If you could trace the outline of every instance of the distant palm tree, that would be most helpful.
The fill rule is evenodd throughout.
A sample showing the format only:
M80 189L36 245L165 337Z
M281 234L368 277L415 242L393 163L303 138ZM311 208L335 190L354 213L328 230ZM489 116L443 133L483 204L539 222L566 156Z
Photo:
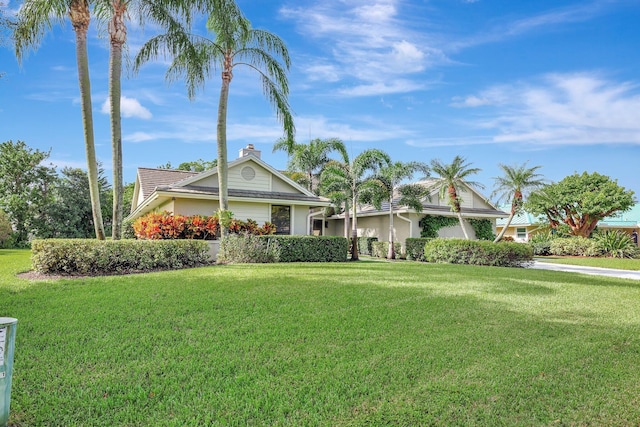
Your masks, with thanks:
M151 38L140 50L135 60L135 69L138 70L144 63L165 53L174 58L166 73L169 81L184 76L189 97L194 98L196 90L202 87L213 71L220 69L222 81L218 105L217 128L218 175L219 187L220 209L222 215L228 211L228 185L227 138L226 129L229 90L234 68L242 65L247 66L259 74L263 87L263 91L276 111L276 115L283 125L287 139L293 141L295 130L292 115L288 101L288 83L286 72L290 66L290 58L285 43L277 36L267 31L254 29L233 0L209 0L210 8L206 27L215 35L214 40L191 34L176 21L167 29L167 33Z
M437 159L432 160L431 165L431 170L439 176L434 182L427 187L428 191L437 190L441 199L447 198L452 211L456 214L465 237L468 241L469 236L465 227L461 212L461 200L459 195L462 191L462 187L471 185L480 188L484 188L483 184L467 180L469 176L477 173L482 169L476 168L471 168L470 163L466 163L466 159L457 155L450 164L445 164Z
M98 178L98 164L96 159L92 113L91 93L86 38L91 18L90 4L89 0L25 0L18 13L18 19L14 34L16 56L20 62L25 55L28 48L37 48L41 40L54 22L61 23L69 16L75 33L76 55L80 93L82 117L84 133L90 195L95 233L98 240L105 240L105 235L100 200Z
M498 196L497 202L507 199L511 199L511 207L510 214L505 225L493 242L497 242L501 240L512 221L515 215L521 212L523 208L524 195L543 186L545 182L541 175L535 172L542 166L527 167L525 163L518 166L509 166L502 164L498 164L505 174L501 177L494 177L496 187L491 197Z
M400 196L396 202L396 206L407 206L419 212L422 212L422 200L425 196L424 191L424 187L418 184L403 183L403 181L413 179L414 174L421 172L426 179L429 173L429 168L427 164L422 162L413 161L411 162L394 162L384 166L379 170L377 175L373 178L365 190L364 197L372 202L376 208L380 209L382 200L386 200L389 204L389 233L388 237L389 245L387 256L388 259L395 259L395 249L394 247L395 237L393 207L395 197Z
M273 151L285 151L289 156L289 161L288 168L291 172L300 171L306 174L305 181L308 190L317 194L318 189L313 187L315 182L317 184L319 176L323 168L330 160L329 154L334 151L338 151L343 159L346 153L346 148L343 142L337 138L321 139L317 138L312 140L307 144L302 144L292 143L285 139L281 139L274 144Z
M358 260L357 229L357 207L361 193L370 179L378 173L379 169L390 163L390 158L385 152L375 149L368 149L358 155L351 162L346 151L342 155L342 161L330 161L325 167L321 176L321 188L332 200L343 201L347 212L350 205L352 211L352 235L351 260ZM347 216L344 221L348 221Z

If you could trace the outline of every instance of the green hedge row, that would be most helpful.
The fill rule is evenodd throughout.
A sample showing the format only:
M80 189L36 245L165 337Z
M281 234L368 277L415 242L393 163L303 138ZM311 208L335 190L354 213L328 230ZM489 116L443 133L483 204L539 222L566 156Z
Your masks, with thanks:
M378 237L358 237L358 253L362 255L372 255L373 253L372 247L373 243L378 241Z
M201 240L167 240L163 241L141 240L133 240L101 241L93 239L48 239L32 241L32 259L33 269L39 272L48 274L85 275L104 275L131 272L142 272L160 269L175 269L198 266L209 263L208 246L206 242Z
M425 261L424 252L425 244L433 238L407 238L405 242L406 250L406 256L407 260Z
M389 242L380 242L376 241L372 243L372 249L371 256L381 258L386 258L388 254L389 246ZM394 247L395 255L396 259L400 258L402 254L402 247L400 242L394 242Z
M488 241L475 241L459 239L433 239L425 244L424 253L425 260L428 262L494 266L511 267L520 267L533 260L533 252L530 245L512 242L501 242L495 243Z
M277 242L280 251L279 262L339 262L346 261L349 247L349 243L346 238L337 236L289 236L271 235L269 236L257 236L261 239L265 239L270 242Z

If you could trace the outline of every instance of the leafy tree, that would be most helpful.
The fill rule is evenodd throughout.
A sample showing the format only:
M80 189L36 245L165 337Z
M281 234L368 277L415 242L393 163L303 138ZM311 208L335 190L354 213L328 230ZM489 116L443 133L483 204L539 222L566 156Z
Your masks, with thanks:
M55 168L41 165L49 156L49 152L44 152L30 148L22 140L14 144L12 140L0 144L0 209L4 210L9 216L16 233L16 243L20 244L28 241L32 229L41 219L46 207L52 200L52 186L55 180Z
M463 186L473 185L479 188L483 188L482 184L467 180L468 177L479 172L480 168L471 168L469 163L462 157L456 156L450 164L446 164L437 159L432 160L431 165L431 170L440 176L431 184L427 187L427 191L437 190L441 199L447 198L452 211L456 214L464 235L467 240L470 238L465 227L461 212L461 199L459 195Z
M94 229L87 172L79 168L64 167L58 177L53 191L55 200L46 208L46 225L37 230L35 234L41 238L91 238ZM99 184L101 199L101 205L104 209L103 216L109 226L111 214L110 210L111 190L104 174L104 170L99 166Z
M412 179L415 173L421 173L426 177L429 173L429 168L427 164L415 161L413 162L394 162L382 167L366 188L370 191L364 193L363 196L372 202L376 208L380 209L383 201L388 201L389 217L389 247L387 255L387 259L395 259L395 253L394 245L395 239L393 207L395 198L395 206L407 206L414 209L418 212L422 212L422 200L425 196L424 191L424 187L419 184L403 184L404 181Z
M304 181L309 191L318 194L318 189L314 187L314 183L317 183L322 169L330 160L329 156L331 152L336 151L344 158L346 152L346 148L343 142L337 138L321 139L317 138L312 140L307 144L299 144L283 138L274 144L273 151L285 151L289 157L288 169L292 172L301 171L306 174Z
M569 226L571 234L575 236L589 237L599 221L618 212L628 211L635 203L634 192L618 185L617 181L596 172L592 173L583 172L582 174L573 174L556 183L546 185L537 191L533 192L525 204L527 211L535 215L545 215L554 229L563 223Z
M254 29L233 0L210 0L211 7L206 26L215 36L214 40L190 34L185 27L175 22L170 27L166 27L167 32L151 39L140 50L135 60L136 71L144 63L164 53L173 58L167 73L168 81L184 75L189 97L193 98L197 89L202 87L212 71L220 67L222 80L218 107L217 130L218 173L220 206L221 213L228 211L228 184L227 139L226 130L229 89L235 67L245 65L259 74L263 87L263 91L276 111L277 117L283 124L287 139L293 140L295 130L292 116L288 101L288 83L286 72L290 66L289 52L281 38L267 31Z
M499 166L504 172L504 176L498 177L494 177L496 187L491 197L498 196L497 203L499 203L503 200L511 200L511 207L510 214L505 225L499 234L495 237L494 242L500 241L511 223L515 215L523 211L524 196L529 194L532 191L544 185L544 180L541 175L535 172L542 166L527 167L526 163L516 166L508 166L500 163Z
M213 159L212 161L208 161L201 159L197 159L199 160L184 162L180 163L177 167L173 167L170 161L163 165L159 165L157 169L167 169L188 171L197 172L201 172L215 168L217 165L217 159Z
M0 210L0 248L6 247L5 245L11 236L13 232L10 219L8 215L4 211Z
M389 164L391 160L385 152L375 149L368 149L358 155L351 162L346 151L342 153L342 161L331 161L326 165L321 177L321 189L333 200L345 203L345 213L350 205L352 209L352 237L351 260L358 260L357 213L357 205L363 191L382 167ZM344 221L348 221L347 216Z
M104 241L105 236L99 192L98 173L98 166L96 158L92 112L91 93L86 38L91 16L89 0L25 0L19 10L17 25L14 33L16 56L21 61L29 48L37 48L41 40L54 23L61 23L69 15L75 34L76 55L86 153L91 205L96 238Z

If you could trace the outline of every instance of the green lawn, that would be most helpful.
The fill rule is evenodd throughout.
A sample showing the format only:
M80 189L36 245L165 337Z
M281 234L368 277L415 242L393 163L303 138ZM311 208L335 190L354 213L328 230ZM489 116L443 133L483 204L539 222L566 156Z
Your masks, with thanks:
M547 257L536 258L537 260L545 262L574 265L617 269L630 270L640 270L640 259L629 259L596 257L562 257L551 256Z
M13 273L28 269L28 252L0 250L0 315L19 318L10 426L116 426L289 425L293 426L450 425L637 425L640 414L640 282L540 270L363 261L357 263L217 266L181 271L103 278L71 279L33 283L14 278Z

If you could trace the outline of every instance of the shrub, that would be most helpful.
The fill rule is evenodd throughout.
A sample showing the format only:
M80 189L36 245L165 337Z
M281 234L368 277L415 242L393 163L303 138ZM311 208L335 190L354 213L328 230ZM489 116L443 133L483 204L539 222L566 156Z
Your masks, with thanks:
M486 240L493 241L496 236L493 231L493 226L492 222L488 219L474 219L472 218L467 220L474 230L475 235L478 240Z
M371 256L381 258L386 258L388 254L389 246L389 242L379 242L375 241L377 242L372 242L372 251ZM402 249L401 243L397 242L394 242L394 246L395 256L396 259L401 257L401 253Z
M222 239L220 243L220 249L217 256L217 263L274 263L279 261L280 257L280 247L278 242L260 238L255 235L247 233L243 234L232 234Z
M372 247L373 243L378 241L378 237L359 237L358 240L358 253L364 255L372 255L373 251Z
M46 240L33 240L32 245L32 262L34 270L47 274L88 275L105 275L130 272L141 272L162 269L175 269L208 264L208 246L204 241L186 240L160 241L130 240L110 240L102 241L91 239L48 239Z
M600 231L593 234L593 239L596 243L596 245L599 250L604 256L620 258L637 258L640 252L638 247L629 235L618 230L607 230L603 232Z
M520 267L533 260L533 254L530 246L522 243L502 242L495 243L487 241L477 241L457 239L433 239L425 244L424 252L424 256L427 262L478 265L510 267Z
M349 242L347 238L336 236L300 236L278 235L272 235L270 236L261 236L260 239L265 239L272 242L278 242L280 249L280 262L342 262L347 260L347 255L349 246Z
M125 239L135 239L136 236L135 233L133 225L135 223L131 220L127 220L122 222L122 238Z
M541 241L539 242L529 242L530 245L532 249L534 256L547 256L551 255L551 242L547 241Z
M7 241L13 232L13 231L9 217L4 211L0 210L0 247Z
M595 240L582 237L570 237L566 238L555 238L550 243L550 251L552 255L561 256L600 256L601 252Z
M425 244L429 241L433 239L429 238L409 238L405 240L406 252L406 257L408 260L425 261L424 254L424 250Z

